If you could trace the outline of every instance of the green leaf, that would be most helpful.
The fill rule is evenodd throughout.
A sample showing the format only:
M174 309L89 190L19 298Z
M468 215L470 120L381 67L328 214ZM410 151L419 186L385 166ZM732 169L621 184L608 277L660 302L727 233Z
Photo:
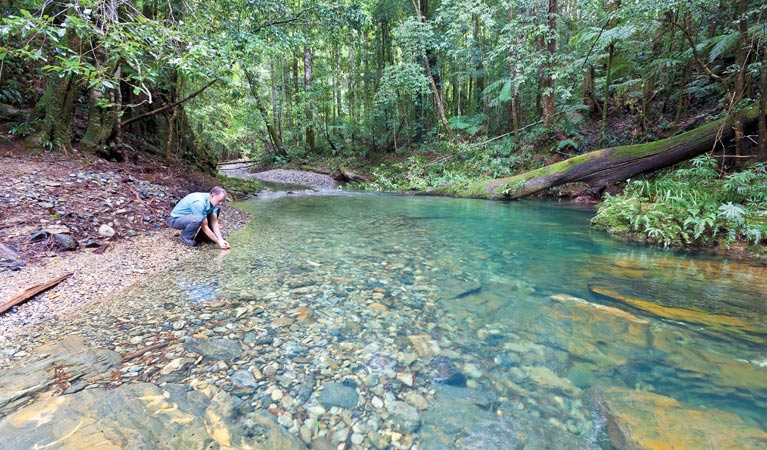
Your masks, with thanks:
M741 34L736 31L729 34L721 35L714 38L712 40L715 44L708 53L708 62L712 63L721 56L730 52L734 49L735 45L739 43L741 39Z

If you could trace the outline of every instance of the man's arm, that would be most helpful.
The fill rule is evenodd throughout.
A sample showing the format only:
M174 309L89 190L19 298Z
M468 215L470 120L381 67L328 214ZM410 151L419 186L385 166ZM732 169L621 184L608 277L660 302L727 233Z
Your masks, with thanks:
M221 234L219 225L216 214L211 214L203 220L201 227L204 233L214 242L222 249L226 249L230 248L230 244L225 240L223 238Z

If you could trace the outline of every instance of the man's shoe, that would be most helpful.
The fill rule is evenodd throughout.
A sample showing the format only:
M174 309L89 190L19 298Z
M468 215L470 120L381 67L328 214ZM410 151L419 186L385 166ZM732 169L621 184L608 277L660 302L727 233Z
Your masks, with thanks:
M193 239L189 239L183 236L180 236L180 240L186 245L191 247L196 246L197 242Z

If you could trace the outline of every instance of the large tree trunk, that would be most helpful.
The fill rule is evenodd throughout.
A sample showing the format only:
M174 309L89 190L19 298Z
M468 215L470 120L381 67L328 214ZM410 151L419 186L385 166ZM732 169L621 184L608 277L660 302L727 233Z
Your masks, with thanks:
M442 87L440 77L431 69L435 61L435 56L431 50L426 49L422 57L425 71L429 80L432 91L435 97L435 102L438 118L448 136L451 136L451 129L445 113ZM428 0L411 0L417 15L418 21L426 23L428 16Z
M549 188L575 182L583 182L596 189L600 189L613 182L623 181L638 174L654 171L686 160L713 149L718 143L733 138L732 118L719 120L690 131L665 139L648 143L608 148L577 156L555 164L508 178L476 181L468 186L450 185L440 187L428 192L432 194L474 198L507 199L517 199L532 195ZM752 108L746 114L747 124L753 126L757 122L758 108Z
M66 75L62 77L55 73L49 77L47 86L43 95L35 107L35 116L41 118L42 127L27 140L34 147L54 147L61 148L65 151L72 143L76 103L80 93L80 84L74 75ZM72 29L67 29L63 40L69 48L78 49L82 41Z
M248 69L244 69L245 74L249 84L251 93L255 100L257 109L266 126L274 152L279 155L287 156L287 152L285 150L280 136L270 120L265 107L262 102L258 90L258 81L255 74Z
M612 83L613 65L615 58L615 51L616 41L614 40L608 45L608 51L607 62L605 72L604 101L602 109L601 126L601 141L603 144L607 142L607 119L610 102L610 87ZM619 9L621 1L617 0L609 4L609 12L614 13ZM608 25L609 29L614 29L618 24L618 20L614 18L609 21Z
M748 33L749 29L746 17L746 12L748 9L748 0L741 0L737 3L738 11L738 28L740 32L741 42L736 53L736 63L739 71L736 73L731 105L735 112L735 151L736 159L735 164L740 163L739 159L743 154L743 148L745 144L745 139L744 126L741 120L741 112L737 109L744 96L746 87L747 65L749 57L751 44L748 39Z
M313 56L310 48L306 47L304 50L304 82L305 96L306 132L306 147L309 152L314 153L316 149L314 121L313 113L311 88L312 84L312 58Z
M555 68L554 59L556 54L557 42L556 38L557 28L558 5L557 0L549 0L548 8L546 18L548 29L548 35L545 46L546 58L546 63L543 69L540 82L542 93L542 113L544 125L550 127L554 125L555 121L555 87L553 75Z
M765 53L763 57L763 62L759 85L760 96L759 107L758 136L758 159L762 162L767 162L767 53Z
M347 86L349 110L349 124L355 124L357 119L356 102L356 90L357 88L355 78L356 80L356 44L352 44L349 50L348 73ZM346 137L354 148L355 143L355 131L356 127L352 126L350 129L350 135ZM350 42L356 42L355 38L354 29L350 27Z
M108 149L119 133L119 120L120 106L122 102L120 87L105 89L98 85L94 85L88 90L89 98L88 124L84 136L80 143L81 150L96 153L109 159L121 160L120 152ZM113 70L113 78L118 80L121 66L117 63Z

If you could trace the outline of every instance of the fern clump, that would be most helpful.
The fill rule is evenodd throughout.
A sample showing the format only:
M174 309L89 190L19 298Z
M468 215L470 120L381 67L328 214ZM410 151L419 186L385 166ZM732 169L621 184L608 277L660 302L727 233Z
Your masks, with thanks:
M617 234L633 234L644 237L647 241L669 247L722 245L728 248L737 241L753 245L767 245L767 165L759 163L747 170L721 177L717 168L716 160L709 155L693 159L691 167L670 172L653 180L629 180L621 194L616 196L607 196L592 221L592 226Z

